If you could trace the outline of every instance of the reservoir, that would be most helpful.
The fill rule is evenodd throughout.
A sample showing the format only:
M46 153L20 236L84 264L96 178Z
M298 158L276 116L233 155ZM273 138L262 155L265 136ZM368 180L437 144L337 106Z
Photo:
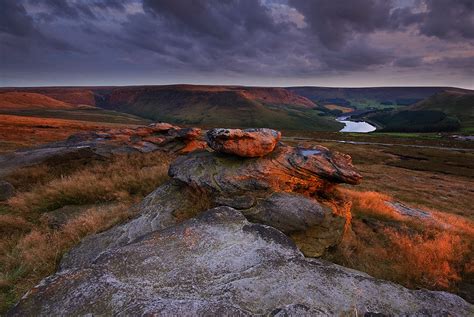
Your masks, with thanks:
M366 133L371 132L376 130L376 127L364 121L358 122L348 120L349 117L340 117L335 120L345 124L344 128L339 131L342 132L349 132L362 133Z

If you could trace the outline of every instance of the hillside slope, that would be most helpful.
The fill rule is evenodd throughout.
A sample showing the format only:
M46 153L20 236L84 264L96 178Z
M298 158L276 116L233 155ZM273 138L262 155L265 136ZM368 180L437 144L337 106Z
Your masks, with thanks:
M5 92L0 94L0 110L10 110L43 109L73 109L76 107L72 105L63 101L58 100L42 94L37 93L25 92Z
M412 110L427 110L440 111L450 116L453 116L459 119L462 131L467 131L474 132L474 92L447 91L435 95L423 101L416 104L411 107Z
M453 131L474 132L474 92L453 90L448 90L436 94L422 101L403 109L391 111L381 111L368 114L362 117L379 126L383 131L412 132L432 132Z
M30 93L36 93L75 105L88 105L135 115L148 119L208 127L224 126L235 127L267 127L292 130L338 131L343 125L335 121L331 118L322 116L315 103L305 97L296 94L283 88L261 87L180 85L162 86L97 87L52 87L30 88L8 88L0 89L0 93L22 91Z
M309 100L281 88L258 88L250 87L196 86L181 85L173 86L131 87L113 88L99 105L104 108L116 110L137 115L151 119L177 123L198 125L208 127L222 126L237 127L269 127L283 129L328 130L336 131L342 127L332 119L319 116L320 112L314 109L316 105Z
M357 88L340 88L318 87L287 87L288 90L305 97L315 102L323 104L337 104L343 106L350 106L356 109L375 108L390 108L410 105L427 98L437 93L449 90L463 92L467 90L457 88L441 87L379 87Z

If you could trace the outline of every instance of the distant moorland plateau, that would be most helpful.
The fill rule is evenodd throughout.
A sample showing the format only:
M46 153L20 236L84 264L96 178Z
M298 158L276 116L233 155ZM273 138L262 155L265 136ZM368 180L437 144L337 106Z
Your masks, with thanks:
M163 86L87 87L52 87L0 88L0 112L4 114L31 115L69 119L80 114L93 121L96 116L117 116L116 121L127 120L126 116L131 115L147 120L172 122L179 124L206 127L218 126L235 127L268 127L287 130L324 131L339 131L344 125L333 119L342 115L352 115L353 119L367 121L376 126L379 131L400 132L431 132L454 131L468 133L474 132L474 91L449 87L377 87L371 88L273 87L215 86L191 85L167 85Z

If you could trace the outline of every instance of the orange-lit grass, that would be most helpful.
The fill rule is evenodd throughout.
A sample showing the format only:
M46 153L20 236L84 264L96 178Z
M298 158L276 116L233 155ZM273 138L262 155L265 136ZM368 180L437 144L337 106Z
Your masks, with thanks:
M384 218L398 220L402 220L403 217L392 208L385 203L393 199L388 195L372 191L367 191L363 192L341 187L337 190L348 198L352 203L353 209L353 213L362 213L373 217L380 218Z
M44 118L24 116L0 114L0 153L11 151L24 147L35 146L46 143L55 141L64 140L72 134L77 132L95 130L107 127L116 127L125 126L130 127L130 124L125 124L102 122L91 122L85 121L54 118Z
M371 275L380 278L390 280L411 288L423 288L456 291L457 287L462 281L464 275L473 270L474 224L468 219L455 215L432 211L433 219L426 220L400 215L385 203L391 197L375 192L358 192L347 189L341 189L342 193L352 201L353 215L351 230L347 231L340 245L332 252L326 255L327 259L342 265L366 272Z

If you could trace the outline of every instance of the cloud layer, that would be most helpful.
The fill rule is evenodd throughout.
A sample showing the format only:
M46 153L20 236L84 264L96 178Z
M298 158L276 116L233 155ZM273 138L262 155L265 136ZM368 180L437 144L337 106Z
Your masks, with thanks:
M94 85L155 84L184 82L193 83L267 85L317 85L340 86L393 85L448 85L474 88L474 2L470 0L365 0L338 1L326 0L120 0L3 0L0 15L0 86L29 85Z

